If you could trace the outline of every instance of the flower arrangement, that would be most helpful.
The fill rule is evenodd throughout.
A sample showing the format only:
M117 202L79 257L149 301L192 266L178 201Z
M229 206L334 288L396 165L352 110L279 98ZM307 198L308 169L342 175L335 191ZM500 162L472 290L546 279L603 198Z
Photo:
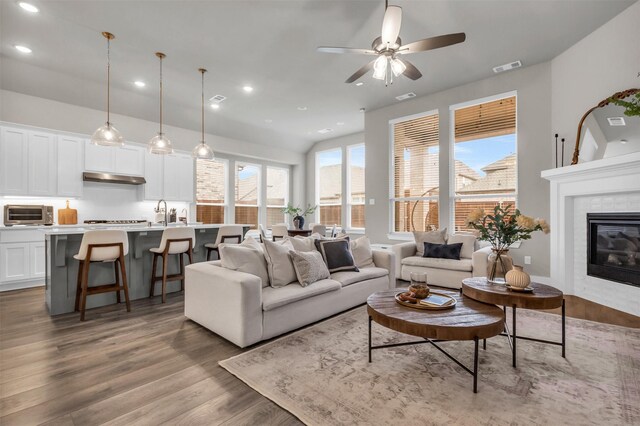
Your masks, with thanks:
M550 233L550 228L548 224L544 219L534 218L524 215L517 209L512 213L510 204L503 208L497 204L491 213L487 214L483 209L478 209L472 212L467 219L467 224L471 227L479 231L479 240L490 242L493 249L497 251L503 251L508 250L509 246L517 241L530 239L533 232L538 231L542 231L546 234Z
M293 217L296 217L300 216L305 217L309 215L314 213L318 206L313 206L313 207L309 204L305 210L301 207L294 207L290 202L286 207L282 209L283 213L287 214Z

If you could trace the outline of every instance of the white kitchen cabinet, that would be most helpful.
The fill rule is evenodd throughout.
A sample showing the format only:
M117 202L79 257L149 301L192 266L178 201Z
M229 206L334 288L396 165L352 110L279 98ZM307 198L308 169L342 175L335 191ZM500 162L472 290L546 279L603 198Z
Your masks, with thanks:
M164 156L150 153L146 151L144 153L144 175L146 182L144 185L144 199L149 200L158 200L164 198Z
M3 127L0 130L0 192L7 195L27 195L29 186L28 181L28 132L25 130Z
M29 272L30 278L40 278L45 276L46 269L45 250L45 241L41 242L35 242L29 243Z
M57 169L56 152L56 136L49 133L30 131L28 133L28 163L27 167L28 173L28 194L38 196L56 196L56 173Z
M89 171L111 173L115 172L116 167L116 152L119 148L115 147L94 145L88 139L85 145L84 170Z
M57 151L57 192L58 196L69 197L81 197L83 193L83 187L82 174L84 170L84 150L85 140L81 138L66 136L58 136Z
M115 173L125 175L140 176L144 176L145 154L145 150L141 147L129 145L127 145L115 149Z
M30 278L29 253L30 243L8 243L0 245L0 282L4 282L25 280Z
M164 198L168 201L193 201L193 159L191 156L182 154L175 154L164 157Z

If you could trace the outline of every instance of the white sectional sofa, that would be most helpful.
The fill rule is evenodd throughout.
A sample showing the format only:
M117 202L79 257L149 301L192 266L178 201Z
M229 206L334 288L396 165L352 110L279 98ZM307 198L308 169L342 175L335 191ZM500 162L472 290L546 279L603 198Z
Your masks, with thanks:
M259 276L220 267L220 261L197 263L186 267L185 294L185 316L241 347L245 347L298 328L364 303L369 295L375 292L395 288L395 262L393 253L385 250L372 250L374 267L361 268L359 272L350 271L334 272L331 277L303 287L298 282L278 288L267 286Z

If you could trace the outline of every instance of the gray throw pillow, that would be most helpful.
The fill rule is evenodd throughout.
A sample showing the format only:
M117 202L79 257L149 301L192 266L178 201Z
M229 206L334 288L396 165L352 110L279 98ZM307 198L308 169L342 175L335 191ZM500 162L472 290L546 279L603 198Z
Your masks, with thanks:
M359 270L355 263L350 247L350 243L348 238L343 239L327 240L316 240L315 243L317 249L320 253L330 273L341 271L354 271L359 272Z
M298 252L294 251L289 251L289 255L291 258L299 284L303 287L323 279L329 278L330 274L324 262L321 254L317 251Z

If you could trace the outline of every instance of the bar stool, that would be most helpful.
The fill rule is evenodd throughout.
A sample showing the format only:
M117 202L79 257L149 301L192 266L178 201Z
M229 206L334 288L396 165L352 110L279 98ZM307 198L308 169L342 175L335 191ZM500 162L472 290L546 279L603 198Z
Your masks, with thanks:
M189 259L189 263L193 264L192 253L195 240L195 229L192 227L176 227L174 228L166 228L163 232L161 242L159 247L150 249L153 254L153 263L151 277L150 294L150 298L154 296L155 285L157 281L162 281L162 303L166 303L166 285L168 281L181 280L181 290L184 291L184 254L186 253ZM179 255L180 271L178 274L167 275L167 265L168 255ZM156 270L158 258L162 258L162 275L156 276Z
M266 230L265 229L262 224L259 224L260 242L263 243L267 238Z
M275 241L278 239L283 239L288 236L288 228L286 224L278 224L272 226L272 240Z
M117 303L121 302L120 290L124 291L127 312L131 312L124 258L128 253L128 242L127 233L122 230L97 230L84 232L79 253L73 256L79 263L75 301L75 311L80 311L80 320L85 321L86 299L88 295L99 294L109 292L116 292ZM88 283L90 266L91 262L114 262L115 282L111 284L107 284L89 287Z
M318 233L319 234L323 236L323 237L326 236L326 226L322 224L317 224L313 223L315 224L310 224L310 229L312 230L312 234Z
M238 244L242 242L242 238L243 231L242 226L230 225L228 226L221 226L218 230L215 242L213 243L208 243L204 245L207 250L207 261L211 260L210 259L210 254L215 251L218 255L219 260L219 245L223 243L228 243L228 241Z

